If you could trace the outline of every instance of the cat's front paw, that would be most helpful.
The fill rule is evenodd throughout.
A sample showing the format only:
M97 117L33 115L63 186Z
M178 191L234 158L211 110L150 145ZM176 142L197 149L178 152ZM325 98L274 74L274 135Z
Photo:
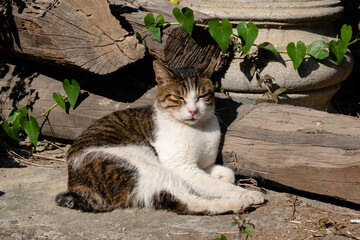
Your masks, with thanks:
M243 196L246 200L250 202L250 204L262 204L264 201L264 196L261 192L257 191L247 190L244 194L244 196Z

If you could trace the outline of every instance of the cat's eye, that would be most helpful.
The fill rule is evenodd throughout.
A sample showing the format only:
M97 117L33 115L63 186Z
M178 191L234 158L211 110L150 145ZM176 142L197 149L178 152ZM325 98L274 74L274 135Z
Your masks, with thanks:
M209 96L210 93L206 93L206 94L201 95L197 98L198 100L202 98L204 98L208 96Z
M179 100L183 100L183 98L181 96L177 95L172 95L175 99Z

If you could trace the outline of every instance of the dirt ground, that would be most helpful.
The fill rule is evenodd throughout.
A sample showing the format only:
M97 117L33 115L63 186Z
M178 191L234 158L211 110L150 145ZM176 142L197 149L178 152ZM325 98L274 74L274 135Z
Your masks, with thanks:
M227 239L246 239L247 234L240 237L237 226L231 227L235 214L208 216L177 215L171 212L146 209L120 209L106 213L86 213L57 206L54 201L55 195L66 189L67 175L64 154L69 145L65 144L42 141L38 148L38 152L31 157L23 157L11 151L11 158L3 154L0 158L0 239L85 239L89 240L106 239L210 239L219 238L223 234ZM360 239L360 224L351 223L351 221L360 219L360 207L352 205L349 207L337 205L293 194L262 188L266 193L266 204L249 210L240 216L246 218L245 228L250 222L256 228L251 230L252 236L247 239L304 239L325 239L329 240Z

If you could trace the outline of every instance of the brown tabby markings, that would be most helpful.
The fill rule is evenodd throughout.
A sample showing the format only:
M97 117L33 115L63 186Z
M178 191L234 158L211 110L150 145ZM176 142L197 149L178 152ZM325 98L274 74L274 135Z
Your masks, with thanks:
M181 107L184 103L184 99L186 95L192 88L196 90L197 95L204 98L206 104L211 105L215 105L214 94L214 88L212 84L209 84L210 80L204 77L198 75L197 70L192 68L184 68L182 69L176 69L171 72L170 75L172 79L165 84L157 87L158 108L159 107L163 109L172 108L177 109Z
M71 208L80 209L84 211L109 211L119 207L130 207L132 199L136 197L133 192L136 186L139 174L136 168L132 166L124 159L120 159L115 156L97 152L93 152L85 154L86 149L100 147L108 147L132 145L143 146L150 148L157 155L155 150L151 144L154 140L154 133L155 129L153 117L154 108L149 106L143 108L131 109L115 112L98 120L82 134L73 144L69 150L67 155L68 163L68 192L62 193L56 197L56 201L59 205ZM210 81L206 78L198 75L197 69L178 69L168 74L172 78L163 80L167 82L158 86L157 93L157 107L163 111L167 111L167 109L176 110L186 104L185 99L187 92L195 90L198 96L204 99L207 105L214 105L214 88ZM154 199L155 204L155 208L159 208L170 209L176 212L185 214L189 213L186 205L179 201L170 194L166 192L161 192L160 196ZM78 167L73 167L77 157L83 155Z

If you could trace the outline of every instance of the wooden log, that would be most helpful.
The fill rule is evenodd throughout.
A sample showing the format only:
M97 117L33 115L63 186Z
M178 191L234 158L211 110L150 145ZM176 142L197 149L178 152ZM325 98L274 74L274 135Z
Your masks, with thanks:
M277 104L241 105L221 95L216 99L217 107L217 114L220 120L224 137L222 144L222 159L225 165L231 167L240 175L259 178L267 183L333 197L360 204L360 119L352 117L327 113L310 109ZM148 90L155 83L151 82L144 86L125 79L119 82L119 75L115 75L112 82L108 78L94 79L91 75L82 80L82 89L88 90L88 95L75 110L67 114L59 107L55 108L49 115L49 122L45 122L42 131L43 135L73 140L95 120L113 111L152 104L155 98L155 89ZM17 66L6 64L6 71L0 68L0 75L4 76L0 82L0 102L1 112L5 117L16 106L23 105L27 106L32 116L38 116L55 103L51 96L53 92L63 93L62 84L63 75L56 77L48 73L38 73L33 71L35 67ZM101 91L95 91L99 86L100 81L103 87ZM57 69L50 69L49 73L54 73ZM76 74L72 74L76 79L80 79ZM143 70L145 75L149 75L148 71ZM137 92L128 94L132 89ZM135 93L139 96L131 98ZM126 69L127 74L132 69ZM43 119L38 119L41 124ZM116 97L125 95L128 97ZM106 89L105 84L110 87ZM138 68L133 69L138 72Z
M84 70L99 74L107 74L115 71L124 66L143 58L145 54L145 47L141 44L133 37L129 36L128 32L121 27L119 22L111 13L107 0L74 0L62 1L44 0L42 1L20 1L9 1L13 4L8 3L3 5L0 14L0 30L1 34L0 43L0 51L5 54L12 56L24 56L32 59Z
M254 106L243 105L236 110L240 113L227 129L222 151L224 164L233 167L238 174L259 178L266 182L274 183L295 189L332 197L360 204L360 119L351 117L291 106L271 104L261 104Z
M191 37L180 25L165 28L163 31L162 42L160 43L156 40L147 32L142 34L143 42L151 55L160 60L167 66L173 68L180 68L192 66L195 67L203 67L204 64L211 64L210 70L217 71L221 68L229 55L223 53L219 46L211 37L207 29L195 26ZM143 18L150 12L154 13L155 17L161 13L164 17L166 22L177 22L172 13L172 9L176 7L182 8L167 1L161 0L150 1L146 0L108 0L112 8L113 12L118 13L118 18L124 18L131 26L131 32L140 32L146 29ZM209 16L199 12L194 12L195 23L206 23L210 18ZM136 11L123 14L124 8L141 9L141 11Z
M123 67L144 57L146 48L132 35L137 31L145 30L144 18L148 11L164 15L167 21L176 21L172 16L172 10L176 5L163 0L146 1L142 0L110 0L111 10L109 4L106 0L76 0L62 1L44 0L42 1L25 1L20 4L15 1L2 5L2 11L0 11L0 52L11 56L30 57L31 59L83 70L102 75L114 72ZM196 28L192 37L180 26L174 26L163 30L162 44L158 42L147 33L143 34L145 44L151 55L163 61L166 66L178 68L192 66L198 67L207 64L212 64L211 69L219 69L223 63L226 56L212 39L207 30ZM209 18L205 14L195 13L197 22L204 22Z

